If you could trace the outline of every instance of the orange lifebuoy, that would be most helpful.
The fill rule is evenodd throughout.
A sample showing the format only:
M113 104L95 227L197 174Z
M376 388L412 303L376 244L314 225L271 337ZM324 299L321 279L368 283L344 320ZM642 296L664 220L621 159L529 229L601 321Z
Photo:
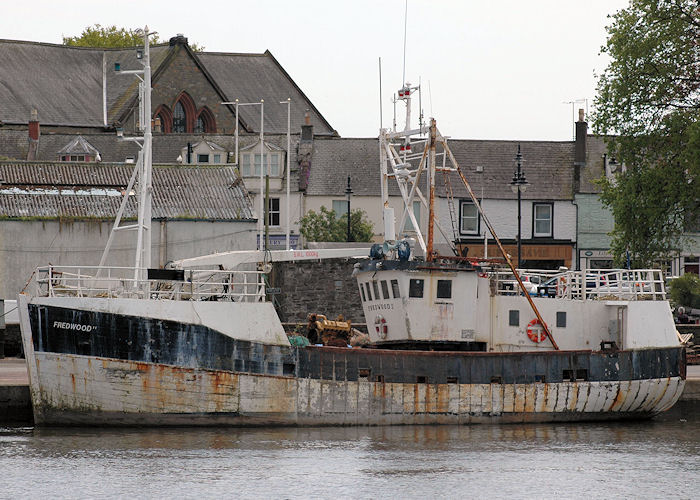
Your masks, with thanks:
M527 329L527 335L532 342L538 343L544 341L547 337L545 329L540 321L536 317L529 322ZM540 328L535 329L536 324L540 326Z

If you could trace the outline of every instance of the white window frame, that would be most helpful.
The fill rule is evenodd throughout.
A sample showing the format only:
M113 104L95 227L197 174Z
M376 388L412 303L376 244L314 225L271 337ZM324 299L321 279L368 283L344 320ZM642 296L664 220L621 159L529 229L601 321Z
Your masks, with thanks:
M242 177L260 177L260 154L258 149L254 153L253 151L241 153L240 164L240 169ZM282 176L282 171L281 167L282 161L282 155L280 151L268 151L264 153L265 167L270 166L270 177L278 178ZM262 173L265 175L266 171Z
M417 223L420 225L421 221L420 217L421 205L421 201L413 201L413 213ZM411 220L407 215L404 224L404 231L416 231Z
M276 197L269 197L268 213L268 217L269 225L273 227L279 227L281 224L281 207L280 198ZM277 209L273 211L273 203L275 200L277 203ZM273 217L275 214L277 217L277 224L273 223Z
M460 234L471 235L480 235L480 217L477 209L473 202L464 200L460 202L460 211L459 215L460 217L459 222L460 226ZM474 220L475 224L475 229L465 229L465 215L465 207L473 208L474 212L474 217L470 217L469 220Z
M332 209L335 213L336 218L339 219L343 217L347 217L347 200L332 200Z
M554 208L552 203L533 203L532 210L533 223L532 224L533 237L538 238L542 238L553 237L553 208ZM547 232L537 231L538 221L546 221L549 220L549 229ZM545 206L548 210L548 217L546 218L538 217L538 208L544 208Z

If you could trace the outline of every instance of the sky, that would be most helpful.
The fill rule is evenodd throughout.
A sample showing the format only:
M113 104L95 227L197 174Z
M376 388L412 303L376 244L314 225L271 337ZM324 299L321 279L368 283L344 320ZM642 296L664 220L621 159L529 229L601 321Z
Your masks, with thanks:
M578 108L592 110L598 76L609 62L599 49L605 44L609 16L627 5L628 0L588 0L584 2L565 0L407 0L380 0L260 0L243 2L232 0L166 1L122 0L118 2L34 0L30 2L1 2L0 39L62 43L62 37L79 35L85 27L97 24L131 28L147 26L164 40L181 33L210 52L255 53L270 51L339 134L344 137L376 137L380 126L380 101L384 128L390 126L393 116L392 96L401 87L403 78L413 85L421 83L422 106L426 117L434 116L443 135L461 139L542 140L571 141ZM380 99L379 58L382 70Z

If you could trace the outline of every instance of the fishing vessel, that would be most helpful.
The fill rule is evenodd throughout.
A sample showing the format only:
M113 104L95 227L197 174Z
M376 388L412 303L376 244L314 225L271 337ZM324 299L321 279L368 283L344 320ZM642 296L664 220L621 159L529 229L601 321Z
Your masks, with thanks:
M26 292L17 297L36 425L373 425L577 421L650 417L671 407L682 393L685 379L684 351L678 342L660 271L614 271L594 278L576 271L556 272L556 297L531 298L505 251L502 263L440 256L432 249L435 175L440 169L462 174L435 122L410 130L410 88L407 84L399 95L408 103L406 129L380 131L380 171L384 203L388 195L388 182L397 182L405 205L399 228L407 216L419 227L409 208L416 196L429 207L431 213L427 242L418 231L417 246L395 234L395 213L385 204L385 243L374 246L370 256L351 271L356 275L371 342L362 348L291 344L266 293L264 276L271 262L354 255L342 250L284 250L269 252L232 252L180 260L166 269L150 269L150 125L144 120L143 150L126 194L138 177L139 211L135 267L109 268L103 262L93 268L47 266L38 268ZM144 57L144 96L150 96L147 33ZM419 165L411 168L408 151L418 153ZM424 196L420 188L423 177L429 195ZM451 162L436 166L439 155ZM503 286L514 279L519 288Z

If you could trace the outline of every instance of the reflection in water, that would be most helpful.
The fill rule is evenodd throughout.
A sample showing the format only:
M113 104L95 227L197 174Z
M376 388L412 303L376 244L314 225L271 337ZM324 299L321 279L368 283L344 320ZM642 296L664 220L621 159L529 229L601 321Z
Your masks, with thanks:
M513 425L241 429L77 429L0 428L0 466L4 482L0 498L52 497L57 498L134 496L147 497L206 498L220 496L243 498L273 497L471 497L487 495L492 498L555 497L569 498L596 497L690 497L696 491L700 445L700 405L685 403L653 421L622 423Z

